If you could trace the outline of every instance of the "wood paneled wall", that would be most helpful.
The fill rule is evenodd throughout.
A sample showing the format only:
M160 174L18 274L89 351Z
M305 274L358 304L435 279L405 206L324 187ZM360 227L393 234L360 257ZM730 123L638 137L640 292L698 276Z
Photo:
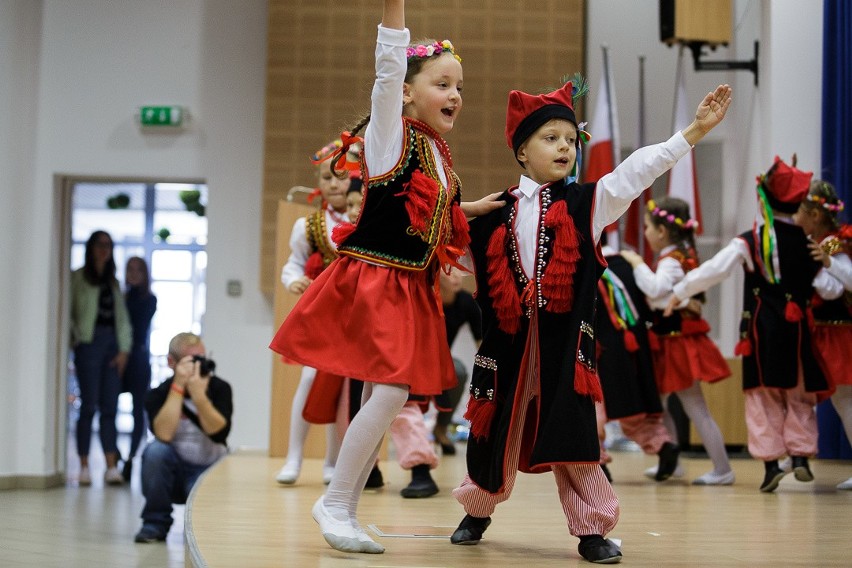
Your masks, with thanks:
M369 110L369 96L374 74L374 52L376 28L381 19L382 0L314 0L307 2L292 0L269 0L268 45L263 204L261 235L261 289L271 296L279 282L280 266L275 265L276 206L292 185L312 185L314 175L308 157ZM557 87L560 76L585 70L585 2L581 0L411 0L406 3L406 22L414 39L451 39L464 61L464 109L454 131L447 136L463 186L466 201L515 184L520 171L504 140L505 106L509 89L541 92ZM581 103L578 116L584 116Z

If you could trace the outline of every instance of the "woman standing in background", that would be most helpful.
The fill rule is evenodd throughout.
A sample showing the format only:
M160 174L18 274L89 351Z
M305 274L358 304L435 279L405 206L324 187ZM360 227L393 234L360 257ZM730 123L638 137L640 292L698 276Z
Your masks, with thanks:
M147 263L142 257L132 257L127 260L125 275L126 292L125 301L132 328L132 346L123 379L123 390L131 394L133 402L133 429L131 435L131 446L122 471L122 476L125 481L130 481L132 470L132 461L141 443L146 425L144 407L144 398L150 387L151 375L149 340L151 322L157 307L157 298L150 291L150 275Z
M123 478L117 467L118 458L116 420L117 402L121 387L121 380L127 361L132 339L130 319L115 276L116 268L113 256L113 239L105 231L94 231L86 243L85 265L71 274L71 335L77 378L79 383L81 407L76 427L77 449L81 464L79 485L91 485L88 460L91 438L91 426L96 410L100 415L100 439L107 465L104 479L107 484L123 484Z

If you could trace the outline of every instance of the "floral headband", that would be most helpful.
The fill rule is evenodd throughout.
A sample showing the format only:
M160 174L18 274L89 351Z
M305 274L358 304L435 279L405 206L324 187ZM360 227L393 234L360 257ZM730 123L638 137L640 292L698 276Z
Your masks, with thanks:
M825 197L809 194L806 199L817 204L831 213L836 215L838 213L844 210L845 206L844 202L838 198L836 203L830 203Z
M658 207L653 199L647 203L648 212L652 215L656 216L666 221L671 224L674 224L685 229L690 229L694 230L698 228L698 222L694 219L690 219L686 221L665 210Z
M455 58L458 62L462 61L461 57L456 54L454 47L450 41L446 39L441 42L437 42L437 41L427 45L422 44L408 47L406 50L406 58L418 57L421 58L431 57L432 55L439 54L445 51L449 51Z

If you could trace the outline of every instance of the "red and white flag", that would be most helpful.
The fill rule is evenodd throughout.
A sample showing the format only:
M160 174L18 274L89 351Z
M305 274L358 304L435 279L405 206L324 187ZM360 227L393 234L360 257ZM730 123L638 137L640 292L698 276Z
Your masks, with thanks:
M695 165L694 148L689 154L678 161L669 173L667 192L668 196L682 199L689 204L691 218L699 222L695 234L700 234L703 226L701 214L700 198ZM674 107L673 132L681 131L691 123L693 115L688 106L683 69L683 48L681 51L678 66Z
M595 182L605 175L613 171L616 164L616 152L621 150L618 129L617 112L607 50L604 46L603 50L604 72L601 78L600 86L597 91L593 119L588 128L591 135L591 140L587 152L587 163L583 181L591 183ZM609 245L618 251L618 221L605 228Z

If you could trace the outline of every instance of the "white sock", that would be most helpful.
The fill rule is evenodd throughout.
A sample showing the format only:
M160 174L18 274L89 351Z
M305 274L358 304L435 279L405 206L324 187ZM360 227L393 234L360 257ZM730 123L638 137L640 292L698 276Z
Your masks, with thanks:
M378 449L385 432L408 398L408 386L364 383L364 404L353 419L344 437L338 458L335 474L325 494L324 503L328 511L337 518L344 520L337 515L345 515L354 520L358 502L368 475L374 464Z
M306 439L310 425L302 416L305 403L316 375L316 370L307 366L303 368L298 386L294 395L291 406L290 429L289 436L287 457L284 463L296 463L301 464L302 460L304 443Z
M689 419L693 423L701 438L704 446L714 466L714 473L723 474L732 471L720 429L711 415L704 399L700 384L696 382L689 388L676 393Z

